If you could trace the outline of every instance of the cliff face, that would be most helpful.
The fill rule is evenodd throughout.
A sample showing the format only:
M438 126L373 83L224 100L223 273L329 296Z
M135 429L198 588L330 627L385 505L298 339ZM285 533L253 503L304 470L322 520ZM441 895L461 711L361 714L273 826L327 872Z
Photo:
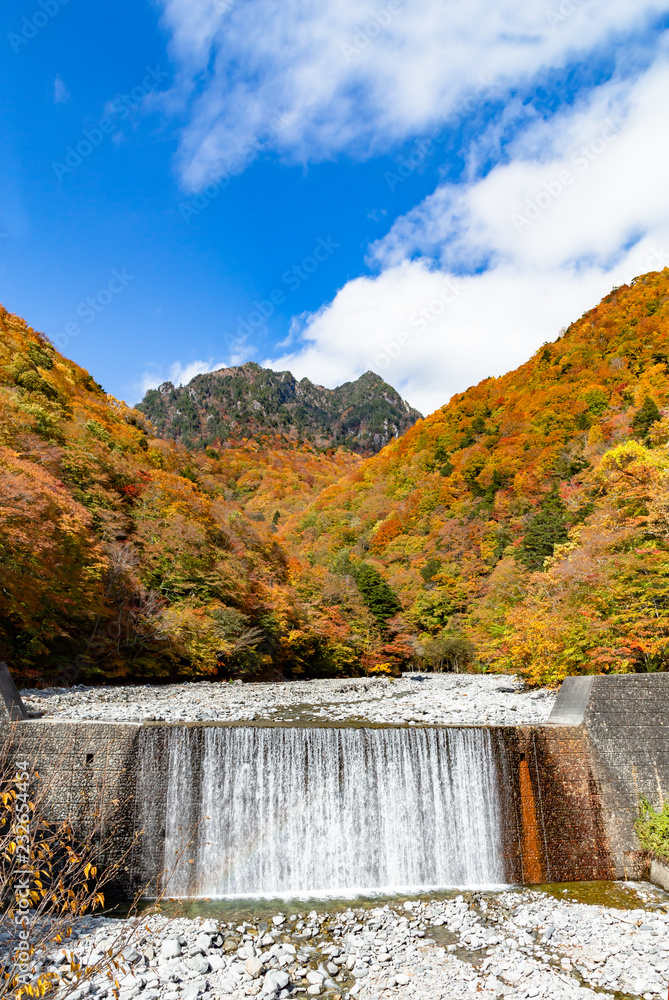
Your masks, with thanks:
M191 448L222 445L250 438L265 437L286 445L307 441L319 448L344 447L363 455L373 454L414 425L422 415L406 403L393 388L372 372L368 372L355 381L330 389L314 384L306 378L299 381L289 372L276 372L248 362L243 365L196 376L188 385L177 387L168 382L148 392L137 408L148 416L162 437L180 442Z

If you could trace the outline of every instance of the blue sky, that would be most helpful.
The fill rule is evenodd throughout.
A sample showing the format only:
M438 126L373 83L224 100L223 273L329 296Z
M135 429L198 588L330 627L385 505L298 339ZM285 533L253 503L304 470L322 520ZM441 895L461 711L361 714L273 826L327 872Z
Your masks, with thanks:
M411 403L428 412L474 381L513 367L612 287L636 274L669 264L669 199L666 182L669 0L544 0L351 2L347 0L120 0L112 8L70 0L24 0L0 8L0 301L50 337L116 396L132 401L167 377L185 381L197 371L253 359L331 386L373 368L402 390Z

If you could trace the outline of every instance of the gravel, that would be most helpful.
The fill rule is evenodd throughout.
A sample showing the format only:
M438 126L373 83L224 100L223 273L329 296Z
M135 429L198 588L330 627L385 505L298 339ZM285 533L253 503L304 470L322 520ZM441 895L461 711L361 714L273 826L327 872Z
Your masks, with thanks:
M457 1000L474 997L561 1000L614 1000L614 993L654 1000L666 998L669 980L669 916L665 894L643 883L635 888L639 907L626 910L559 899L545 892L523 889L495 893L467 892L449 900L408 900L370 909L282 914L282 922L265 918L239 924L211 919L170 918L157 914L126 920L86 917L73 936L44 963L43 970L57 973L61 981L58 996L110 998L115 978L120 983L119 1000L212 1000L253 996L266 1000L320 996L350 1000L387 1000L413 997L419 1000ZM104 970L104 951L124 952L119 968Z
M54 688L22 691L22 697L29 711L43 713L45 717L58 719L142 722L256 722L304 724L362 722L409 725L526 725L544 723L549 716L556 693L545 689L526 691L517 677L506 675L416 674L403 674L400 679L378 678L296 681L281 683L203 682L156 686Z

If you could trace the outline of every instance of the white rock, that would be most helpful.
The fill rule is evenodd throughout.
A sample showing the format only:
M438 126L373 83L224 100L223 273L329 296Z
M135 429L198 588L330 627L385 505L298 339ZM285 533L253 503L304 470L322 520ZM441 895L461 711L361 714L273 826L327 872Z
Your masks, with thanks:
M261 959L254 956L246 959L245 966L246 972L250 975L252 979L258 979L263 969L263 963Z
M175 937L170 939L167 939L162 942L160 954L162 958L167 959L180 956L182 952L180 942Z
M288 974L280 970L271 970L265 974L263 985L266 992L270 992L275 989L279 989L280 990L286 988L290 982L290 978Z

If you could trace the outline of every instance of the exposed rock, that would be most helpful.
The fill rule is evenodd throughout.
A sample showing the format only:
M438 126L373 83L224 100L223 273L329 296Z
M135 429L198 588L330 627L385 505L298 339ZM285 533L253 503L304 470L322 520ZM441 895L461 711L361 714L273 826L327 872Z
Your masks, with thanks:
M287 443L306 439L321 448L344 446L363 455L377 452L391 440L400 436L421 418L421 414L406 403L392 387L376 374L368 372L355 381L330 389L311 383L306 377L298 382L290 372L275 372L251 362L242 365L195 376L186 386L175 387L170 381L148 391L137 408L149 417L161 436L179 441L191 449L253 437L283 435Z

